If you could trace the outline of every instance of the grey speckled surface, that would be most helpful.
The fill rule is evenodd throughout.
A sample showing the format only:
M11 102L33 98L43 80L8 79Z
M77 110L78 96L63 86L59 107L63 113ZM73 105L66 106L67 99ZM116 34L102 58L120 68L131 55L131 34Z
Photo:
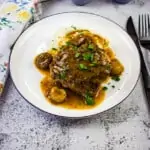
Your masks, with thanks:
M147 106L142 85L141 78L138 82L134 90L130 96L122 103L116 107L104 113L87 119L73 120L63 118L44 113L38 110L26 102L19 94L14 87L10 78L9 77L7 84L5 88L5 92L0 100L0 150L73 150L150 150L150 138L148 134L150 127L150 120ZM128 16L131 15L134 17L135 24L137 24L137 16L139 13L146 12L150 11L150 0L132 0L129 4L125 5L118 5L113 3L109 0L93 0L93 2L83 7L77 7L72 4L70 0L60 0L58 1L51 1L47 3L43 3L43 9L44 13L43 16L59 12L76 10L94 12L112 19L124 27Z

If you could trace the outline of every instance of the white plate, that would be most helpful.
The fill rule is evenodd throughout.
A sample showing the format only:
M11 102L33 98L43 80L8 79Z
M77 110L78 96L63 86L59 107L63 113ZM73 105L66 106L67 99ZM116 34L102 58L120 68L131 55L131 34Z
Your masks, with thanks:
M22 96L30 103L40 109L46 112L57 115L61 116L70 117L84 117L100 113L109 109L113 107L123 101L130 93L133 89L138 79L140 71L140 59L138 51L135 45L131 39L125 31L119 26L107 19L97 15L88 13L74 12L68 13L62 13L50 16L34 24L25 31L20 37L16 43L13 49L10 59L10 70L12 79L16 87ZM88 110L75 110L67 109L55 106L50 104L45 98L42 93L40 89L40 82L43 76L38 72L33 63L33 60L37 54L38 54L49 49L52 40L55 40L56 37L64 33L64 29L65 29L73 25L77 27L90 30L107 38L110 42L110 44L116 55L119 60L121 61L125 68L125 71L122 76L120 81L115 83L111 83L106 96L105 100L100 105L95 108ZM116 88L112 89L111 85L115 84Z

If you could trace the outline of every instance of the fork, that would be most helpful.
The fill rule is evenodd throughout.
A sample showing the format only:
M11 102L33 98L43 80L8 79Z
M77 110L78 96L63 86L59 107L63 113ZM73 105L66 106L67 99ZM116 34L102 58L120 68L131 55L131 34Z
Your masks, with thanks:
M146 49L144 52L143 50L145 64L146 68L147 80L147 85L150 89L150 51L147 51L150 50L150 19L149 14L144 14L146 15L141 14L143 15L139 15L139 21L138 28L139 36L140 44Z
M145 47L145 45L150 45L150 19L149 14L144 14L146 15L141 14L143 15L139 15L139 36L140 42L143 47Z

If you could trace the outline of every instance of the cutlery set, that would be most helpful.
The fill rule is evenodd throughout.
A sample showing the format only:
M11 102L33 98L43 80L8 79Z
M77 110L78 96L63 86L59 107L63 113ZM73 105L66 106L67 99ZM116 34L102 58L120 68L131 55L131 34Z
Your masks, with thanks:
M139 15L138 31L139 35L139 37L137 34L134 25L132 17L129 17L128 21L127 22L127 26L126 26L128 34L130 35L134 42L137 47L138 50L140 55L141 61L141 70L143 81L143 83L145 91L146 96L148 101L150 100L150 50L149 52L150 48L150 18L148 14L144 14L146 15ZM144 51L142 54L141 46L146 49Z

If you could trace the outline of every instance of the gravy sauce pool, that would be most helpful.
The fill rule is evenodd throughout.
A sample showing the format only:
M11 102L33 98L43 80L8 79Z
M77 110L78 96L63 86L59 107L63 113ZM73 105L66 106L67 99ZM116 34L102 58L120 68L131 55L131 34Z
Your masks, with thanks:
M53 105L59 106L64 108L71 109L89 109L93 108L97 106L101 103L102 103L105 97L105 92L104 90L100 90L100 91L95 99L95 104L93 105L85 105L85 101L79 96L69 90L65 90L67 91L67 97L65 101L66 102L60 103L58 104L53 102L46 97L47 92L51 89L52 82L53 82L51 78L50 79L49 71L42 71L38 69L45 77L42 80L40 84L40 85L42 92L47 100Z

